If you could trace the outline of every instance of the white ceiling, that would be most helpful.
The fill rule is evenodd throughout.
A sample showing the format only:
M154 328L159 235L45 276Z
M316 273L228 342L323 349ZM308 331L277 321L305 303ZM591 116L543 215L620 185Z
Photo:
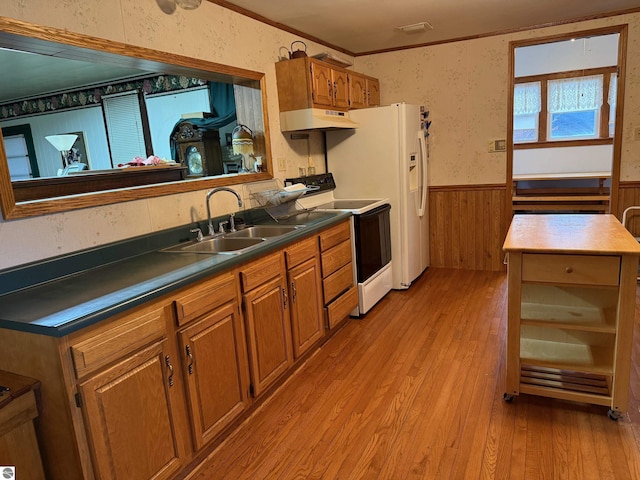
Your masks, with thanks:
M0 48L0 65L10 65L11 68L4 69L0 78L0 104L47 93L51 93L63 90L71 90L77 87L110 82L117 80L139 76L148 72L104 64L91 63L49 56L26 53Z
M640 0L315 0L229 0L223 1L209 0L222 5L232 4L319 40L349 53L356 54L457 39L588 18L640 8ZM398 26L413 24L425 21L433 25L433 30L417 33L406 33L396 30Z

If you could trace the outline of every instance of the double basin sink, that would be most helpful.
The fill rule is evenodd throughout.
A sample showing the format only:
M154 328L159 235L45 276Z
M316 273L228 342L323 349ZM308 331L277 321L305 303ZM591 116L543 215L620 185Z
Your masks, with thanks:
M162 252L177 253L229 254L240 254L251 248L271 239L285 235L304 226L282 225L258 225L246 227L237 231L205 237L201 241L195 240L179 244L163 249Z

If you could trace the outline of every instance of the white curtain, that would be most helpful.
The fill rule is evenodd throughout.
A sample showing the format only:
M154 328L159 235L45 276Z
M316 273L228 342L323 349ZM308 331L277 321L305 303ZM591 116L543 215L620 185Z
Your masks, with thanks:
M617 95L617 75L616 73L612 73L611 75L609 87L608 98L608 103L611 107L615 107L616 103Z
M596 75L583 77L554 80L548 81L548 109L550 113L572 112L577 111L596 110L601 107L603 99L603 75Z
M541 86L540 82L533 82L527 83L516 84L514 87L514 115L527 115L540 113L541 107Z

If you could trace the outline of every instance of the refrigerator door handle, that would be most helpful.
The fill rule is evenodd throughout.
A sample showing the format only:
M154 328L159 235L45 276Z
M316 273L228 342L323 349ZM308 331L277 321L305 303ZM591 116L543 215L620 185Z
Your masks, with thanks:
M424 216L426 212L425 213L427 198L427 155L426 144L423 130L418 130L418 142L420 146L420 167L422 176L421 195L421 203L420 207L418 211L418 215L420 218Z

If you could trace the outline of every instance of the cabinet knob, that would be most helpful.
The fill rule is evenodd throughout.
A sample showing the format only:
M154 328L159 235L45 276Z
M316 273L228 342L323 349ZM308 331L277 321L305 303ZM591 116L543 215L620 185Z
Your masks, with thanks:
M568 266L565 268L565 272L569 274L573 272L573 268L571 266Z

